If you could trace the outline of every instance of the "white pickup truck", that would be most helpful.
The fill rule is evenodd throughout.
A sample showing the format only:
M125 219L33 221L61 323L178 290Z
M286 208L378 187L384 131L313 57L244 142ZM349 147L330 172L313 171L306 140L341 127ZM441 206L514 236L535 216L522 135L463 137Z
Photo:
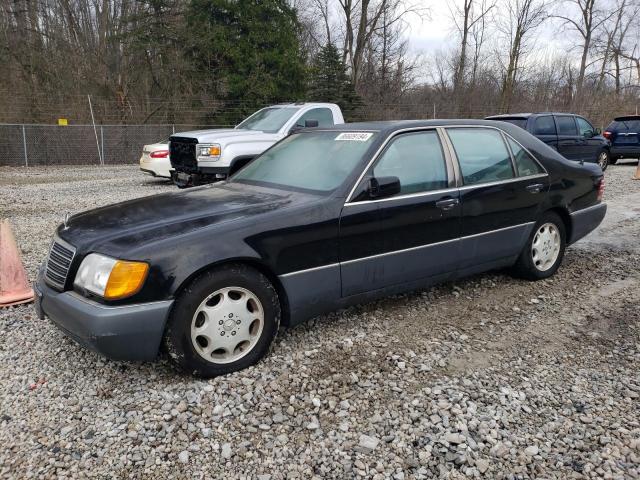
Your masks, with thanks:
M232 129L220 129L185 132L172 135L169 140L170 160L173 168L172 177L175 184L181 188L223 179L234 173L272 145L288 135L297 128L314 127L326 127L344 123L343 115L338 105L329 103L291 103L271 106L261 109Z

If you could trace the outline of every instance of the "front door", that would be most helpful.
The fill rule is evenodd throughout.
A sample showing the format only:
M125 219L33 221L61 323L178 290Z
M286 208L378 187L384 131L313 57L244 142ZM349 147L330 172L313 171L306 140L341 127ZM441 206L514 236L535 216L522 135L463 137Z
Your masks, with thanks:
M576 116L576 120L579 134L582 138L583 142L580 147L580 160L584 160L586 162L596 162L599 154L603 146L603 144L600 138L596 136L595 128L586 120L584 118Z
M537 217L540 205L549 187L548 176L541 166L516 142L497 129L473 127L449 127L447 131L457 158L463 184L460 188L460 198L462 213L459 269L461 274L466 274L508 264L520 253ZM516 160L515 165L511 157L512 152Z
M443 279L453 275L456 269L459 250L460 209L459 196L455 183L451 163L444 152L438 131L432 129L401 133L393 137L366 173L352 197L343 208L340 225L340 259L343 297L429 278ZM371 177L399 177L402 192L392 197L376 200L357 195Z

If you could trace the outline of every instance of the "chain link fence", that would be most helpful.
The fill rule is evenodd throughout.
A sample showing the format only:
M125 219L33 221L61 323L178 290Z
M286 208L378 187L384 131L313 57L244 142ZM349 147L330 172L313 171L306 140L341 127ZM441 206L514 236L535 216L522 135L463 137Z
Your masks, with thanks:
M230 127L226 125L95 125L72 125L66 126L50 125L0 124L0 166L82 165L99 164L129 164L137 162L141 156L143 145L166 141L173 133L192 130Z

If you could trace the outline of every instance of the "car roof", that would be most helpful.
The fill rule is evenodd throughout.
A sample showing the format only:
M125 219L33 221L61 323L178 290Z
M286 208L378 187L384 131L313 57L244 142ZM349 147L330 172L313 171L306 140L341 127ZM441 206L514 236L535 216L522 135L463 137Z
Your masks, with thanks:
M374 131L388 134L400 130L412 128L446 126L479 126L496 127L496 122L488 120L468 119L434 119L432 120L406 120L361 122L340 124L329 127L312 128L303 130L308 132L319 131Z
M543 115L563 115L582 116L576 113L566 112L548 112L533 112L523 113L503 114L486 117L486 119L498 120L502 118L505 119L524 119L528 118L532 116Z
M268 106L263 108L283 107L286 108L298 108L310 106L321 107L325 107L329 108L334 106L337 104L325 102L290 102L288 103L282 103Z
M640 115L629 115L625 116L622 116L614 118L614 121L618 121L635 120L640 120Z

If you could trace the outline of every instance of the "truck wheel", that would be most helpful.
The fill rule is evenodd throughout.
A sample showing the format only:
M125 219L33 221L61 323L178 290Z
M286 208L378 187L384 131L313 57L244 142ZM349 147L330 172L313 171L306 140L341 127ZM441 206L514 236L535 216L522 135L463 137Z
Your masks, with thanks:
M535 225L513 269L517 276L531 280L538 280L550 277L558 270L564 255L566 244L566 231L564 223L558 215L552 212L546 212Z
M197 376L207 378L227 374L253 365L266 355L279 327L281 314L280 305L276 291L268 279L255 269L243 264L233 264L207 271L192 281L177 298L171 313L165 335L165 345L171 359L185 371Z
M606 150L602 150L599 154L597 160L598 165L601 167L602 171L605 171L609 163L609 152Z

